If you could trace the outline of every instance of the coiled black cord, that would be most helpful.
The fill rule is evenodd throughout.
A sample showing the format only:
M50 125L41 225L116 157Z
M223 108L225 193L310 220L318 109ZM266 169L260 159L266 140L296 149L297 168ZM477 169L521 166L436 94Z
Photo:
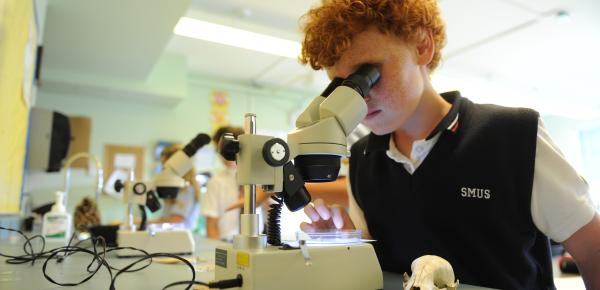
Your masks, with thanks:
M147 214L145 208L145 206L141 205L139 205L139 207L141 214L141 219L140 226L139 230L142 231L146 230L147 224Z
M280 192L270 197L276 202L270 205L270 209L268 213L267 232L267 242L274 246L282 246L281 237L281 224L280 226L281 213L283 205L283 199Z

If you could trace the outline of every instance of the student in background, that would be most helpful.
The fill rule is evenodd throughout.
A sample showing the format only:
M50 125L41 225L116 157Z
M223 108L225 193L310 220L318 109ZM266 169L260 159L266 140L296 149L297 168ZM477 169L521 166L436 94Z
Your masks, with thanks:
M225 210L229 205L238 201L241 195L241 187L237 185L236 176L236 165L235 161L227 161L220 154L219 157L224 167L208 180L207 191L201 207L201 214L207 217L206 224L207 237L213 239L232 240L233 236L239 233L239 221L240 211L239 209L228 211ZM236 127L225 126L218 129L213 136L213 141L216 148L219 141L224 134L231 133L236 138L245 132L242 128Z
M152 220L151 223L183 223L187 229L195 230L197 226L199 215L200 187L196 179L196 171L192 169L184 175L184 178L188 184L185 188L180 189L176 198L172 199L170 198L164 199L162 214L160 218L156 220ZM168 146L161 152L160 161L162 165L175 153L183 148L180 144L175 144Z

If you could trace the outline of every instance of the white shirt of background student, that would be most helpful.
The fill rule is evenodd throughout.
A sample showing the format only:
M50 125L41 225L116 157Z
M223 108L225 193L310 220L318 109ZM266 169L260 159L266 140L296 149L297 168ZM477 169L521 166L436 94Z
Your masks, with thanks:
M236 177L236 169L234 161L233 164L226 165L225 169L218 172L208 180L206 194L202 197L201 214L207 217L206 223L207 237L212 239L231 240L233 236L239 233L239 227L240 209L225 211L228 206L238 200L240 195L240 188L237 184ZM232 161L224 161L227 164Z
M150 223L183 223L186 228L192 231L196 229L199 216L199 206L198 202L200 195L200 188L196 179L196 173L194 169L190 169L182 178L189 184L184 188L179 189L176 199L164 199L162 203L163 205L162 213L160 218L156 220L151 220ZM170 157L178 151L183 149L182 144L172 144L163 149L160 156L160 161L163 166Z
M240 229L239 225L240 221L241 208L243 205L243 195L242 188L237 183L235 162L223 160L226 168L218 172L208 180L206 194L202 197L201 214L207 217L207 238L216 239L231 241L235 235L239 233ZM264 228L264 222L266 214L263 206L258 206L255 211L259 216L259 231L262 232ZM257 193L263 193L258 188Z
M196 199L196 194L193 186L187 186L187 187L180 189L176 198L163 201L163 208L160 221L168 222L166 221L183 223L186 229L194 231L197 227L199 216L199 205Z

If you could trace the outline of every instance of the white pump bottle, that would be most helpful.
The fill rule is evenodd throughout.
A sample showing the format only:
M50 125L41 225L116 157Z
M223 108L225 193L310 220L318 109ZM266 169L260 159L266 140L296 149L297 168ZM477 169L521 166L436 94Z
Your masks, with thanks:
M42 229L42 234L46 241L53 242L63 242L66 244L71 237L72 227L72 218L70 214L66 212L64 201L65 192L60 191L56 191L55 196L55 203L52 207L51 211L44 215Z

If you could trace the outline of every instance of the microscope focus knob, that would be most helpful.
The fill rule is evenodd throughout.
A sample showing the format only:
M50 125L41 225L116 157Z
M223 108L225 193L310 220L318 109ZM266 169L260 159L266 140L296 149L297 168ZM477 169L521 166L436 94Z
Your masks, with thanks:
M236 156L239 151L239 141L235 139L235 137L230 133L225 133L219 141L218 146L218 151L226 160L230 161L234 161L236 160Z
M121 180L117 179L114 185L114 188L116 192L120 192L124 187L124 185Z
M133 187L133 193L137 195L141 195L146 193L147 188L145 184L141 182L137 182Z
M282 166L286 164L289 160L290 152L289 148L286 142L279 138L273 138L264 143L262 152L265 162L270 165L276 167Z

